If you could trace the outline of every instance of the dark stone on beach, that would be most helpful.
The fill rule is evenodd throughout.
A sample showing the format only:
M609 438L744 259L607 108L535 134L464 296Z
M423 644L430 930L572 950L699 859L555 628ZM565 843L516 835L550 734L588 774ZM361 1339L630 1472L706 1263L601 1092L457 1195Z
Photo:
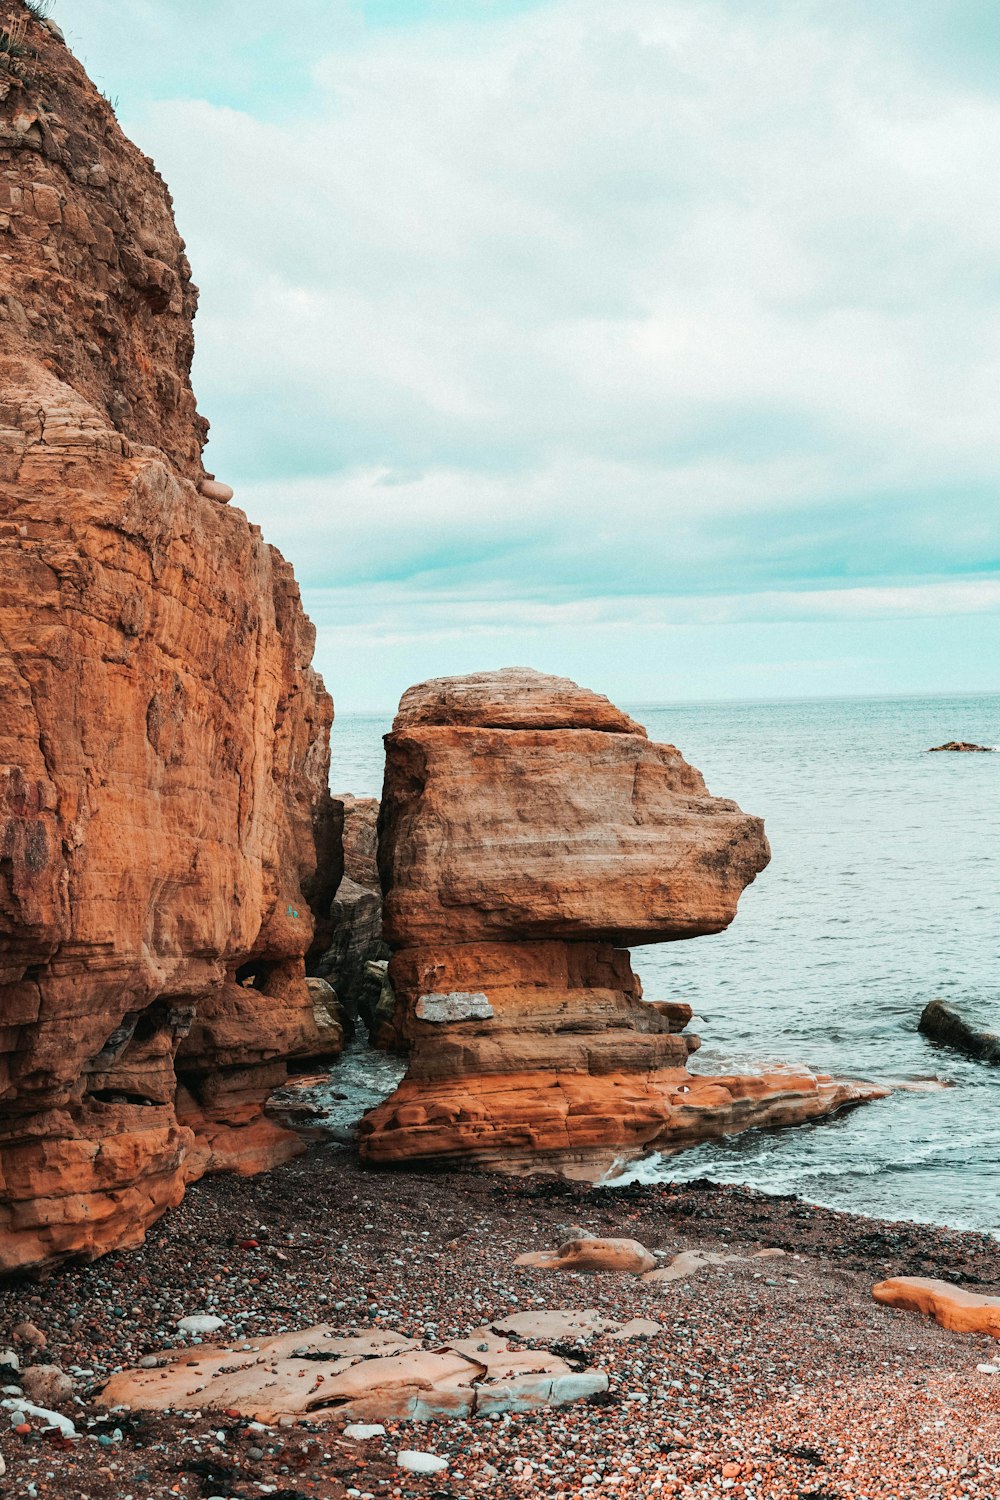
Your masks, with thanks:
M927 753L952 752L991 753L995 747L981 745L969 742L952 741L932 748Z
M933 1000L926 1006L921 1016L918 1027L919 1031L940 1044L954 1048L977 1060L1000 1066L1000 1036L991 1032L977 1030L962 1018L957 1012L940 1000Z

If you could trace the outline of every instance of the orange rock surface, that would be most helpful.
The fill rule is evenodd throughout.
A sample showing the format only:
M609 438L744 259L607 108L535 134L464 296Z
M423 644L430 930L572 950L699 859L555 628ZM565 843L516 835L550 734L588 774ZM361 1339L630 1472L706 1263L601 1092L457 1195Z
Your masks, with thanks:
M436 1418L481 1416L567 1404L607 1390L608 1378L600 1369L575 1370L563 1358L546 1350L514 1350L489 1327L478 1328L465 1337L427 1347L391 1330L345 1337L327 1324L254 1343L164 1351L158 1368L124 1370L109 1379L99 1399L104 1406L152 1410L197 1408L238 1412L267 1424L305 1416L315 1424L327 1421L428 1421ZM630 1337L631 1329L612 1323L607 1326Z
M314 925L310 905L328 903L337 879L335 829L326 783L331 702L310 664L314 638L289 567L239 510L202 492L205 431L188 381L196 294L165 186L148 160L122 136L111 110L59 39L9 2L0 11L27 24L25 59L0 75L0 329L0 681L4 710L0 724L0 1270L136 1243L192 1175L214 1163L267 1165L295 1143L261 1117L261 1105L289 1055L330 1054L341 1045L334 1016L320 1016L303 974Z
M648 1148L672 1149L757 1125L780 1125L812 1119L885 1091L800 1070L721 1079L692 1075L685 1066L699 1039L682 1034L690 1013L685 1006L645 1003L623 944L682 939L723 930L733 918L740 894L770 858L762 822L708 792L701 776L673 746L652 744L643 729L602 698L562 679L514 670L425 683L405 694L388 743L378 856L385 894L383 934L395 950L388 970L397 998L397 1020L410 1044L410 1066L400 1088L362 1123L361 1149L368 1161L388 1163L427 1158L481 1160L516 1170L549 1166L590 1176Z
M1000 1339L1000 1297L983 1295L941 1280L916 1277L895 1277L875 1285L872 1290L875 1300L885 1305L919 1312L932 1318L943 1327L959 1333L987 1334Z

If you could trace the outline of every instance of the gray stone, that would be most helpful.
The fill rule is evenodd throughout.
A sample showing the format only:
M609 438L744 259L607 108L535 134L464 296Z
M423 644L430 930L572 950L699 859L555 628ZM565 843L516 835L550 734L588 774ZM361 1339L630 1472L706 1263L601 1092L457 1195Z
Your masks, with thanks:
M432 993L420 996L415 1007L415 1013L418 1019L436 1023L447 1023L471 1020L487 1020L493 1018L494 1010L486 995L480 992L451 992L447 993Z

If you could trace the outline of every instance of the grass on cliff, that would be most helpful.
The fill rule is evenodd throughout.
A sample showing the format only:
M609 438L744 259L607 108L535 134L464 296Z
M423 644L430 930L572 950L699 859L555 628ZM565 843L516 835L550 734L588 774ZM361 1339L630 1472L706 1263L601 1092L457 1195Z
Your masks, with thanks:
M10 64L30 55L30 49L25 42L27 19L22 19L12 22L9 28L0 28L0 63Z
M41 22L47 19L51 8L51 0L23 0L23 4L31 16L36 20Z

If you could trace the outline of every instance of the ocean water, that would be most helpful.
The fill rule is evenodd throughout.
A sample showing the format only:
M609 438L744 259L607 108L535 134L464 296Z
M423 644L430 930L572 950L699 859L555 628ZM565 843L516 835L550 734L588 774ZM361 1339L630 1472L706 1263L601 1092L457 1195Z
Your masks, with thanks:
M953 739L1000 744L1000 694L986 697L628 706L654 739L673 743L704 773L709 789L764 817L772 848L772 863L743 896L735 923L723 935L632 950L647 997L692 1003L704 1045L691 1064L699 1072L750 1070L779 1060L909 1087L826 1123L778 1131L756 1131L674 1156L648 1159L630 1168L629 1177L650 1180L709 1176L879 1217L914 1219L1000 1233L1000 1071L931 1045L915 1029L924 1004L937 996L1000 1031L1000 890L997 843L1000 826L1000 755L927 755L928 747ZM335 789L379 795L387 715L339 716L333 738Z

